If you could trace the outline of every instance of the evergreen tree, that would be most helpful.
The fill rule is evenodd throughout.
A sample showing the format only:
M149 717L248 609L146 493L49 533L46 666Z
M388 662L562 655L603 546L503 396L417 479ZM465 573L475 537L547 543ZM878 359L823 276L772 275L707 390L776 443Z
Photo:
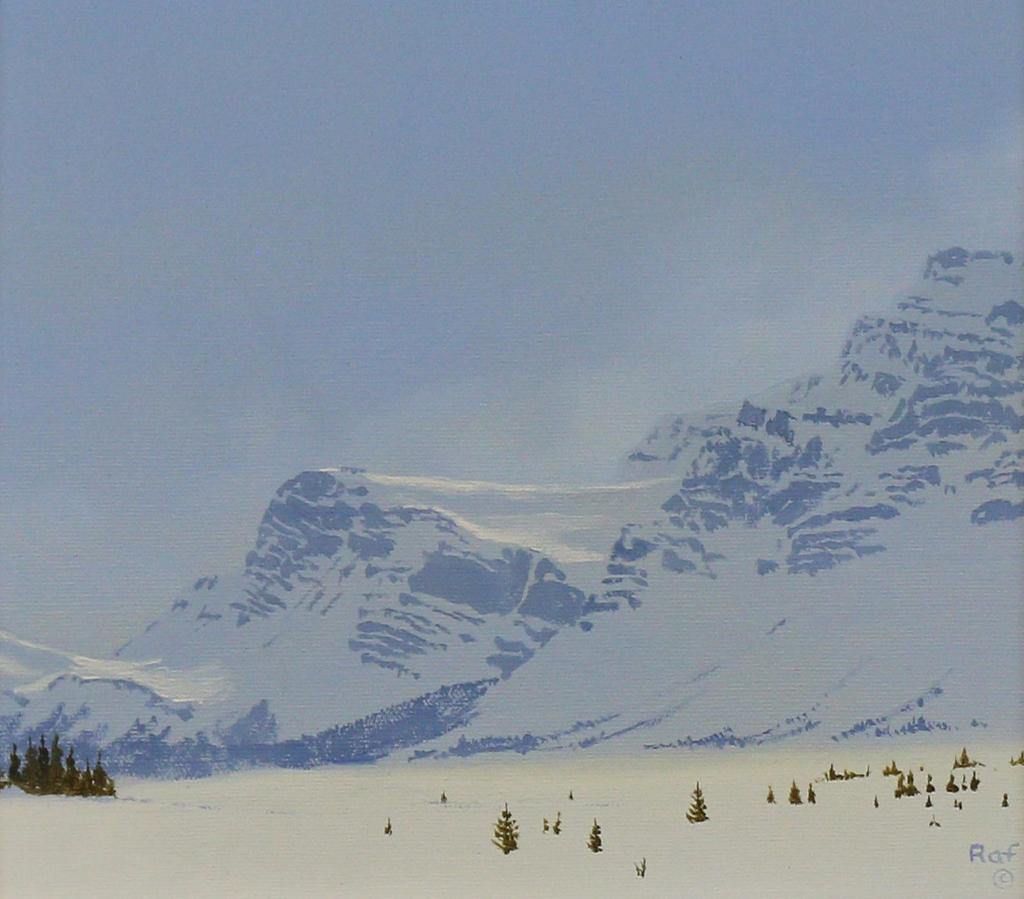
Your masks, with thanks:
M767 796L767 804L775 804L776 802L772 787L770 785Z
M41 734L38 752L38 768L36 776L36 782L39 789L43 789L49 772L50 754L45 741L45 736Z
M1019 756L1015 758L1011 758L1010 763L1011 766L1019 766L1024 765L1024 750L1022 750Z
M1009 807L1008 798L1008 794L1004 793L1002 798L1001 807L1005 808Z
M929 823L929 827L941 827L941 825L935 818L934 813Z
M572 789L570 788L568 795L568 800L573 800L574 798Z
M907 777L906 785L904 791L904 795L909 796L918 795L920 791L916 786L914 780L914 775L912 771L909 771Z
M905 777L903 773L899 773L898 778L897 785L894 792L895 798L900 798L905 794L906 786Z
M392 835L392 826L390 818L388 818L384 830L384 834L389 836Z
M518 849L518 827L510 812L506 803L495 826L492 843L506 855Z
M900 772L896 765L895 761L893 759L890 764L883 769L883 776L894 776L899 774Z
M63 785L63 793L70 795L78 795L80 784L80 774L78 770L74 752L74 748L72 745L69 749L65 770Z
M932 775L928 773L927 778L926 788L925 789L926 793L933 793L935 790L934 784L932 782Z
M603 851L602 846L601 829L595 817L593 824L587 843L588 848L594 853L598 853Z
M691 824L704 822L709 820L706 803L698 781L691 795L691 804L689 809L686 814L686 818Z
M791 805L798 805L802 804L801 792L793 780L791 787L788 800Z
M972 792L977 791L980 781L977 775L976 771L974 771L970 782L969 787Z
M94 795L109 796L115 796L115 791L114 783L110 778L102 764L102 753L98 753L96 765L93 770Z
M969 754L964 746L959 756L955 758L953 768L961 768L976 767L977 762L970 759Z
M560 816L560 810L556 814L556 818L552 824L552 833L555 835L559 835L561 832L561 828L562 826Z
M46 790L53 792L62 792L65 773L63 763L64 751L60 744L58 734L54 734L51 744L50 757L50 762L46 778Z
M550 829L548 818L544 816L543 820L542 831L544 833L548 833Z
M16 744L12 744L12 749L9 757L8 776L9 780L13 783L19 781L21 777L21 759L18 754Z
M933 805L932 800L930 795L928 795L926 799L925 807L929 808L933 807Z
M89 763L87 761L86 769L81 781L80 795L85 796L89 796L94 795L94 779L93 772Z
M835 770L833 764L829 764L831 765L826 773L826 779L829 781L835 781L840 779L840 777Z
M955 784L954 779L954 775L951 773L948 781L945 787L946 792L955 793L959 792L959 787Z
M878 809L879 805L877 795L874 798L874 808Z
M640 879L645 878L646 872L646 858L644 857L638 866L635 862L634 865L637 875Z
M807 792L807 800L809 804L816 804L816 795L813 789L813 785L809 784Z
M448 800L446 795L444 791L443 790L440 799L441 804L446 804Z
M22 781L26 788L30 790L34 790L38 782L39 763L38 750L30 736L26 750Z

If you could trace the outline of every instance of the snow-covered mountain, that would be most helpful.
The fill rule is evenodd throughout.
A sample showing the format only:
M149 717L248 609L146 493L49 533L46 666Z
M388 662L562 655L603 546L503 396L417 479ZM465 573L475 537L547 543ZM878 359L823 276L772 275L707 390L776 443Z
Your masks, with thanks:
M1007 254L953 249L929 257L920 284L889 311L857 322L833 373L800 378L726 408L663 419L626 459L623 483L597 488L529 487L379 475L348 468L303 472L277 490L240 571L202 577L178 597L167 614L119 650L114 661L83 660L9 640L0 641L0 737L56 729L87 745L105 746L113 767L137 771L200 771L248 761L299 764L374 758L407 746L424 755L616 745L649 748L756 744L783 738L848 740L939 730L1022 732L1020 618L1024 571L1024 314L1020 265Z

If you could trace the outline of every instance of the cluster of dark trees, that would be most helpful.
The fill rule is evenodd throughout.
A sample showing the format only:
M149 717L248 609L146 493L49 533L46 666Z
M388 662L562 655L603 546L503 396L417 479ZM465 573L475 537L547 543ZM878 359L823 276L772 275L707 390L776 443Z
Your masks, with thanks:
M87 762L84 769L79 769L73 746L69 747L66 756L58 735L54 735L48 747L45 736L41 736L38 745L31 738L23 758L19 755L17 745L12 746L6 775L11 784L30 794L54 794L80 796L116 796L115 783L103 766L101 755L97 758L94 766Z
M848 769L844 768L843 773L839 774L835 769L834 764L830 764L828 771L824 774L827 781L840 781L866 777L870 775L870 765L863 774L852 771ZM896 764L893 761L893 766Z
M804 804L800 789L793 780L788 797L789 804L796 805ZM807 802L811 804L816 804L817 795L813 788L813 784L809 784L807 790ZM767 804L777 804L772 786L769 786L767 796ZM841 776L833 779L843 779Z
M894 791L894 795L897 799L906 796L914 796L919 794L921 790L915 785L913 771L909 771L905 776L901 771L897 776L897 785Z
M971 780L969 784L966 781L966 776L962 777L961 787L956 785L954 775L951 773L945 788L946 792L955 793L969 789L973 792L977 791L980 781L976 772L972 772Z

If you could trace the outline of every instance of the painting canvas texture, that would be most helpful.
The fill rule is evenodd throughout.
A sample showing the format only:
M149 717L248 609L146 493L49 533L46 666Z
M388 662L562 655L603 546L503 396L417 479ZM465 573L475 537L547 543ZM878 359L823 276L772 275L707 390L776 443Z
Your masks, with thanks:
M0 421L0 897L985 897L1024 891L1024 277L1022 243L1024 9L1017 2L716 3L11 3L2 8Z

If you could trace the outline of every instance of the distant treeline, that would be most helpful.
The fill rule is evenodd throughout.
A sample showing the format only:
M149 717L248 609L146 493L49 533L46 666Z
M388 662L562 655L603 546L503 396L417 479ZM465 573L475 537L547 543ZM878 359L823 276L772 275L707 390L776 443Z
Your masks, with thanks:
M104 768L102 762L102 754L98 755L94 766L87 762L84 769L79 769L73 746L69 747L66 756L58 735L54 735L48 748L45 736L41 736L38 745L30 739L23 758L19 754L17 745L12 746L7 771L7 780L27 793L43 795L50 794L81 796L116 796L115 783Z

